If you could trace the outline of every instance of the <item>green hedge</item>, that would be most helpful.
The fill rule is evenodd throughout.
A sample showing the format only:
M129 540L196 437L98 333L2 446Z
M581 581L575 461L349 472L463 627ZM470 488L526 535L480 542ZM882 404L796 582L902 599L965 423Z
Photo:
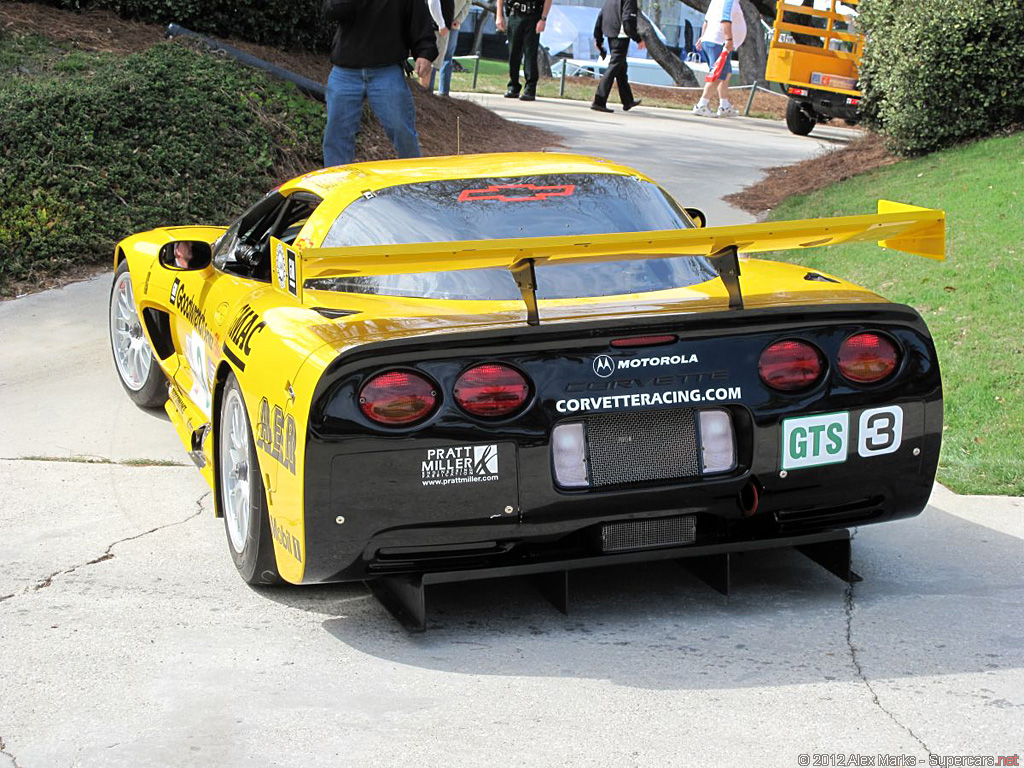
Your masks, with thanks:
M910 155L928 152L1024 123L1024 2L1004 0L863 0L859 25L868 38L860 79L865 96L863 108L868 122L885 134L895 151Z
M71 10L98 9L111 11L127 19L164 24L175 22L195 31L222 37L231 37L279 47L300 47L312 50L325 50L330 43L335 25L325 23L320 16L321 0L42 0L47 4Z
M76 264L100 262L112 257L114 243L128 234L165 224L226 223L281 178L320 166L324 108L293 88L222 58L198 52L181 43L163 43L137 55L122 57L71 51L26 75L0 71L6 82L0 93L0 215L0 294L9 290L12 281L33 281Z

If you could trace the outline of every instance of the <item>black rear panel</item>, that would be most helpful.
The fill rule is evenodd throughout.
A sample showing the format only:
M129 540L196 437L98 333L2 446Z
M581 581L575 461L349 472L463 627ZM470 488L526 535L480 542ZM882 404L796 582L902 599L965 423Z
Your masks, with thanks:
M897 305L873 304L708 313L573 324L556 323L511 331L466 333L366 345L342 355L323 376L314 398L306 454L306 580L357 579L388 569L431 570L456 561L467 567L601 551L603 526L626 521L689 518L695 521L695 543L777 535L787 527L816 530L918 514L932 487L941 436L941 385L934 350L926 328L915 310ZM413 369L436 383L441 403L425 422L412 427L384 428L369 421L358 408L358 392L369 378L393 368ZM482 362L502 362L523 372L532 382L531 399L523 411L509 419L490 421L466 415L453 400L452 386L463 370ZM784 419L839 413L847 425L842 460L782 471ZM821 382L805 392L784 393L767 388L758 377L760 352L779 339L803 339L819 347L828 368ZM847 383L834 368L839 346L848 335L865 330L884 330L901 348L901 365L891 378L870 388ZM564 488L555 483L551 437L554 426L579 422L587 425L588 487ZM734 468L710 475L702 468L700 412L712 408L726 410L735 436ZM900 448L881 456L865 448L865 425L875 410L896 409L903 415ZM610 341L643 334L676 334L677 341L654 347L615 348ZM818 439L812 424L798 449ZM388 557L394 550L422 556ZM751 517L749 500L752 494L759 500Z

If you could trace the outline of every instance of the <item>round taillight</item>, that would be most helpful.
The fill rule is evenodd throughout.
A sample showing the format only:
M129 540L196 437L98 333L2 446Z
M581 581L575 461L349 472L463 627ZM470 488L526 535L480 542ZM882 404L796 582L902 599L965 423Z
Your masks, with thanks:
M847 338L840 347L837 362L839 370L844 377L856 383L876 383L891 375L897 367L899 360L899 354L894 342L884 335L870 332L856 334Z
M523 375L513 368L498 364L482 364L469 369L458 378L454 387L454 398L461 408L472 415L487 418L497 418L511 415L525 404L529 396L529 384Z
M759 360L759 371L761 379L770 387L781 390L792 391L808 388L820 379L822 372L822 359L818 349L808 343L795 340L787 340L774 343L763 351Z
M437 393L435 385L421 375L405 371L390 371L376 376L364 385L359 396L359 405L364 415L377 423L396 426L412 424L425 418L433 411L437 401Z

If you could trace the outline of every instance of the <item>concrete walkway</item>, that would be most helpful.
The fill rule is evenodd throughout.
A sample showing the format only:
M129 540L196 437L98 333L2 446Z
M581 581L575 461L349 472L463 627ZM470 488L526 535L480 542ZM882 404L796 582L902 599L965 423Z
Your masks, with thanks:
M857 531L854 567L866 580L850 588L792 551L738 557L733 596L726 600L671 564L603 570L574 578L572 615L556 613L524 580L449 586L437 593L427 635L407 636L361 585L253 590L235 574L206 486L192 466L158 466L154 461L188 462L165 418L132 407L117 381L105 332L110 275L0 305L0 768L66 766L371 766L378 765L797 766L805 754L909 755L925 766L930 756L1015 754L1024 748L1024 505L1020 499L959 497L937 486L930 507L917 519ZM566 103L506 106L503 113L557 121L569 148L631 161L718 220L742 220L713 197L738 188L762 166L818 151L818 142L782 135L776 125L707 126L675 111L599 116ZM716 169L712 159L737 136L748 137L734 176ZM613 139L608 120L630 127L630 144ZM148 460L148 466L80 463L82 455L106 461Z

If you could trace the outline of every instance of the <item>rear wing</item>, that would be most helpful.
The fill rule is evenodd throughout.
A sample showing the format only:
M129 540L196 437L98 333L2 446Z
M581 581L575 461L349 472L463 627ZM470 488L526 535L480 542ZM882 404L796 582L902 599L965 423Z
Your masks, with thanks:
M691 256L709 257L729 291L731 309L741 309L739 254L809 248L851 242L875 241L882 247L939 260L945 259L945 212L879 199L877 214L703 228L608 234L323 248L298 248L296 287L310 279L495 268L507 268L514 276L527 306L529 324L538 325L535 266L546 264L600 262Z

